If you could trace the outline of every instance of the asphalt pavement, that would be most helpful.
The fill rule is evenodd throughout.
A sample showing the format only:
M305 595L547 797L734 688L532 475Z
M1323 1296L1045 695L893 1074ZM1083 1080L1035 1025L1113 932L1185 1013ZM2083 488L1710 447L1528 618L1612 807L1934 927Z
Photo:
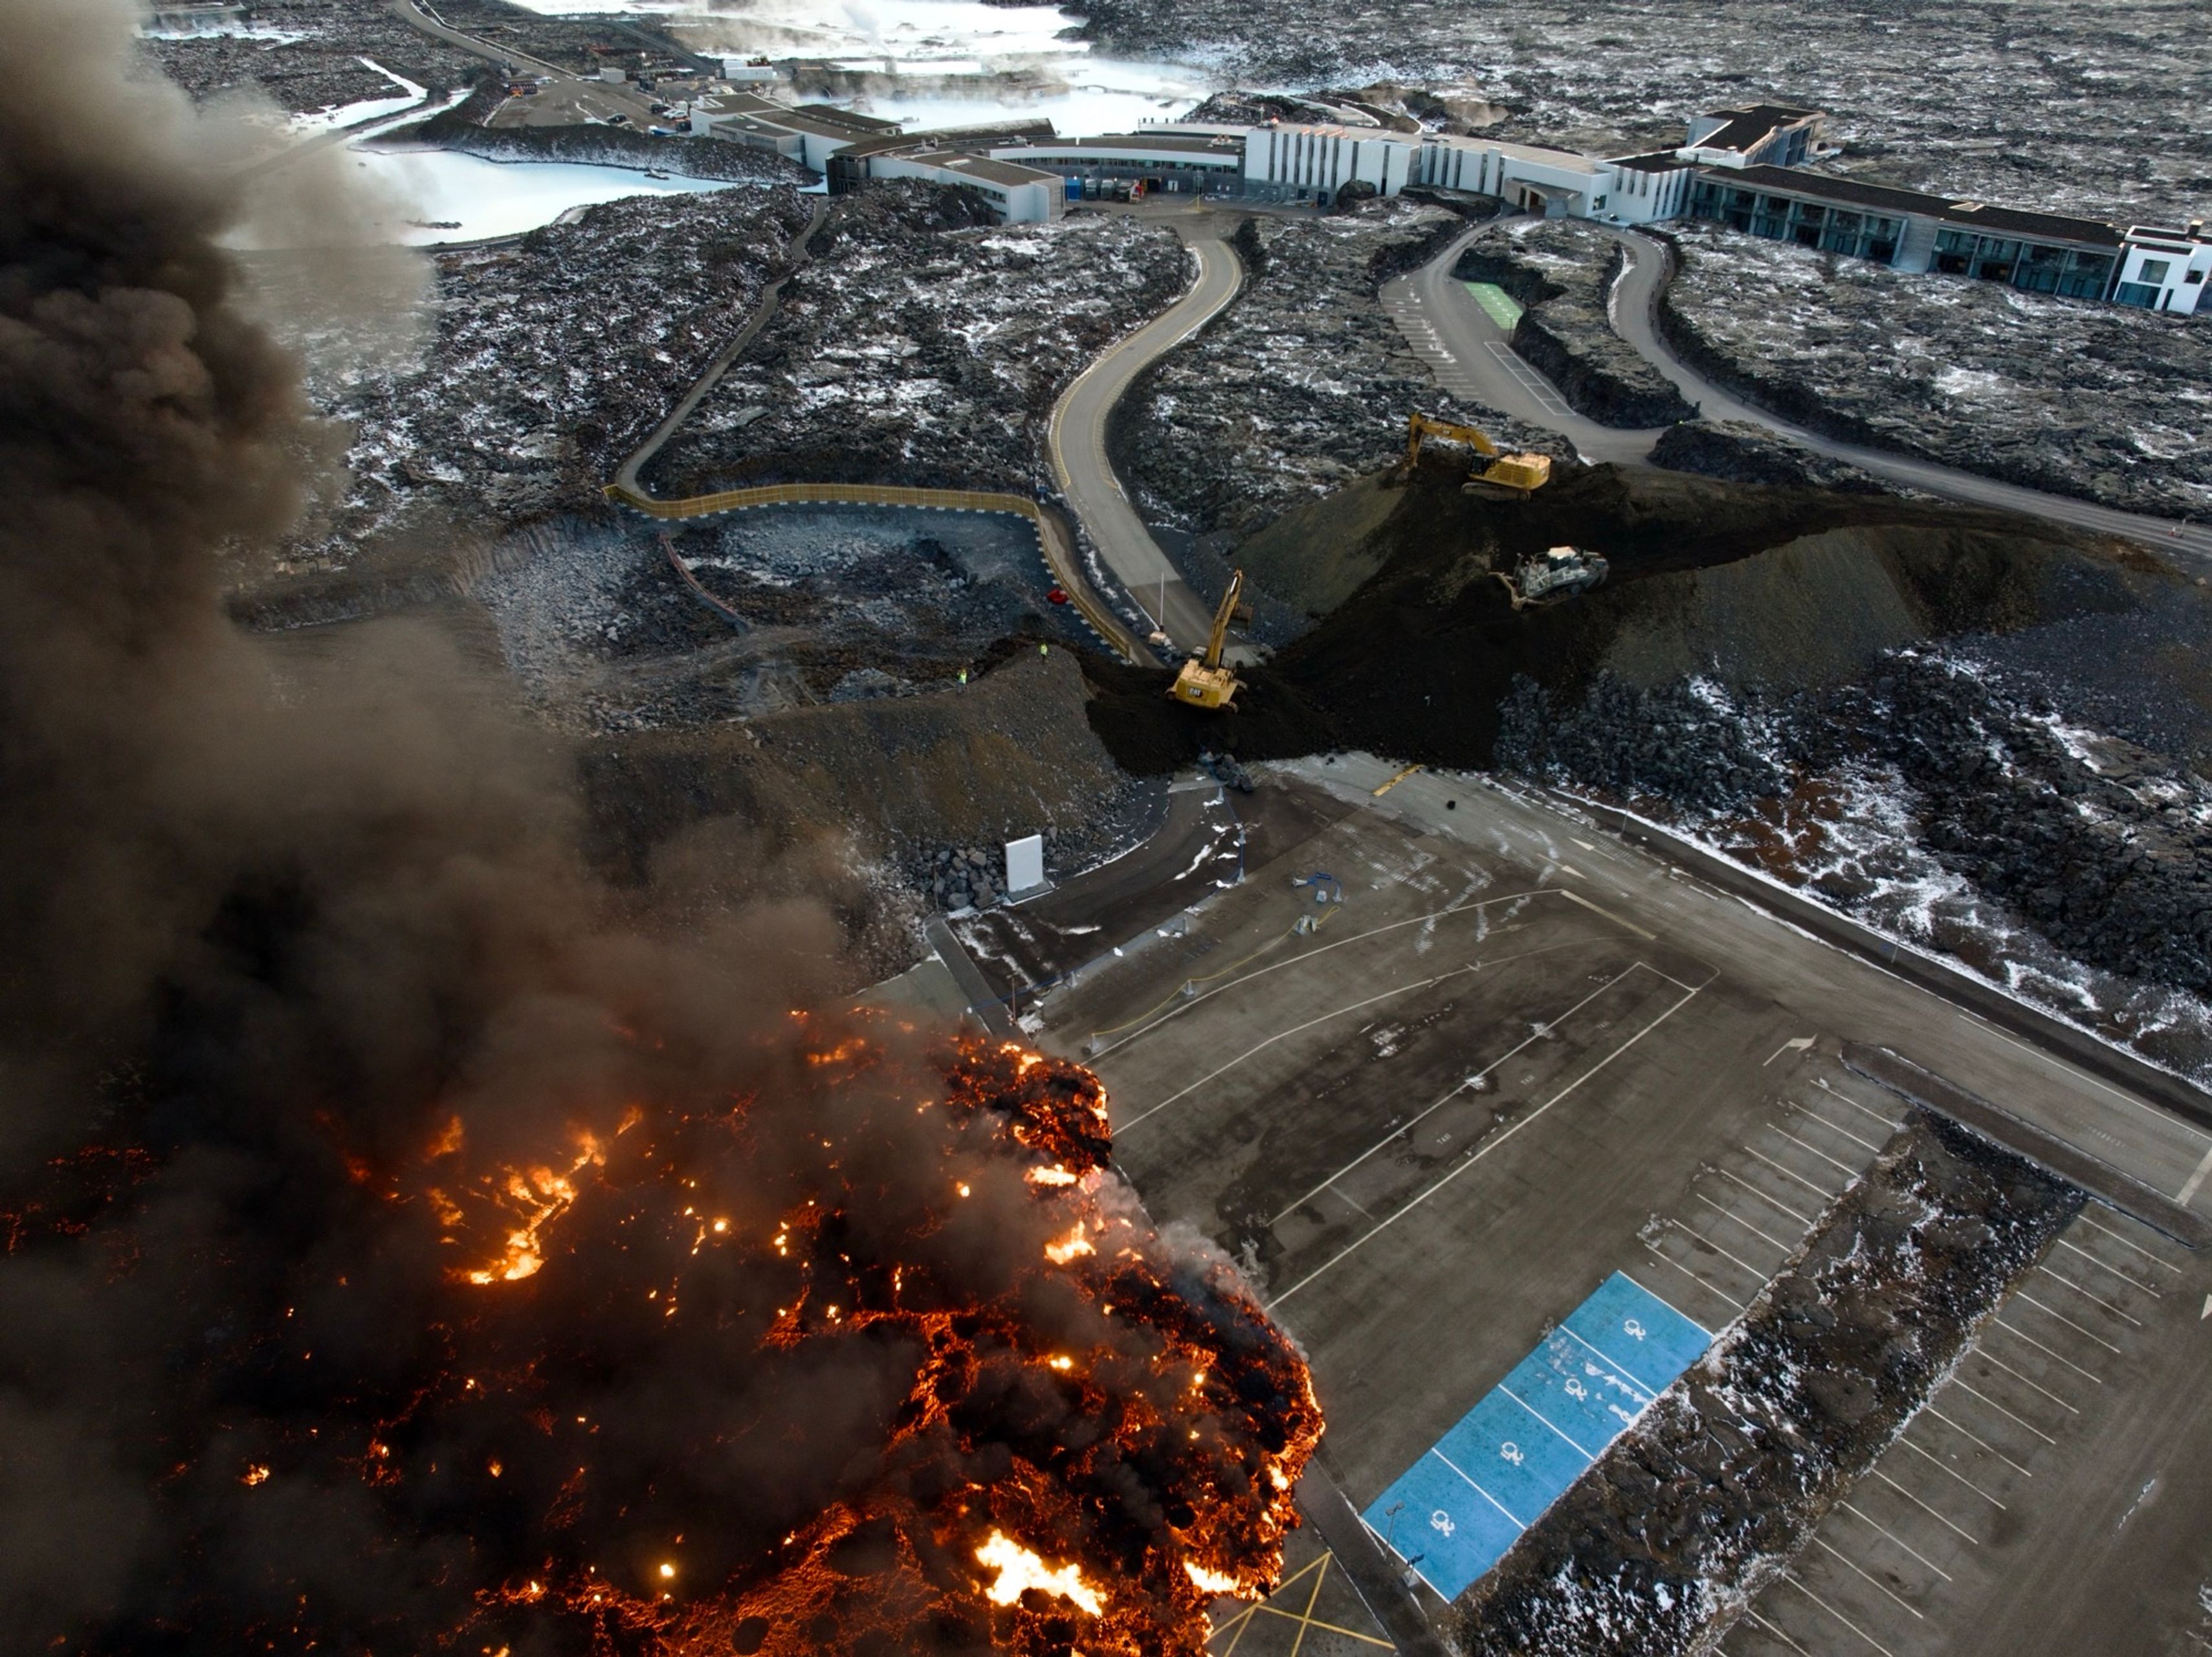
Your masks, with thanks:
M1054 406L1049 426L1050 451L1057 483L1103 562L1179 654L1201 649L1212 629L1212 610L1189 586L1153 538L1124 490L1107 454L1107 425L1114 407L1133 380L1156 359L1195 333L1234 299L1242 281L1242 263L1218 234L1211 215L1195 214L1172 222L1200 261L1197 278L1185 296L1151 322L1109 348L1075 380Z

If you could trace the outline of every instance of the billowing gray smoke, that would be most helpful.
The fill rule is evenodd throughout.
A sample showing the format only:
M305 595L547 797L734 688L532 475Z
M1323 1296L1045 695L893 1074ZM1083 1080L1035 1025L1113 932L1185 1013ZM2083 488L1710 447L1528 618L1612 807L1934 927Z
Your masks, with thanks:
M994 1055L998 1081L965 1082L881 1031L864 1043L817 1016L836 933L818 906L699 905L605 888L578 864L568 765L426 631L386 628L275 677L266 651L222 618L225 560L289 524L331 445L301 403L296 368L246 316L220 235L239 218L237 144L135 74L131 22L118 0L0 3L0 1651L497 1651L1064 1648L1080 1608L1042 1595L994 1610L977 1587L982 1526L1002 1526L1047 1558L1085 1560L1115 1631L1085 1632L1097 1651L1189 1649L1203 1578L1260 1582L1277 1560L1288 1485L1319 1429L1300 1364L1225 1279L1164 1257L1075 1173L1047 1119L1097 1124L1079 1080ZM1048 1274L1043 1246L1082 1215L1127 1240ZM1024 1087L1042 1117L1010 1140L1004 1102ZM690 913L680 941L650 917Z

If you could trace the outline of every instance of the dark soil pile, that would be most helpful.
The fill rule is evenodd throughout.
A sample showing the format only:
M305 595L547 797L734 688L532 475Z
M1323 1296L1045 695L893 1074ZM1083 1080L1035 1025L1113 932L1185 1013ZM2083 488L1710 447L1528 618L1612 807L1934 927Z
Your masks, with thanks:
M1853 466L1779 437L1760 427L1737 422L1710 422L1700 419L1675 423L1662 432L1650 454L1651 464L1663 468L1742 483L1826 488L1856 493L1905 493Z
M2021 1159L1942 1119L1917 1112L1826 1217L1791 1266L1769 1285L1740 1323L1522 1536L1498 1568L1454 1606L1461 1650L1530 1657L1682 1652L1741 1604L1765 1568L1785 1561L1924 1402L1978 1321L2043 1254L2083 1198Z
M1431 460L1357 551L1380 566L1349 599L1267 666L1249 670L1240 712L1208 721L1218 741L1246 759L1309 752L1322 737L1406 758L1477 768L1492 764L1501 705L1521 675L1571 704L1604 672L1650 687L1704 672L1788 687L1849 682L1885 650L1923 639L2127 606L2136 588L2160 582L2070 532L2000 515L1888 497L1728 484L1679 474L1604 467L1565 470L1526 503L1495 503L1459 493L1462 466ZM1133 771L1152 771L1194 752L1192 721L1159 697L1124 698L1115 680L1092 721ZM1516 611L1495 573L1561 543L1600 551L1612 564L1608 584L1582 597Z
M1626 429L1658 427L1692 417L1694 411L1673 383L1615 333L1608 318L1608 297L1626 261L1619 243L1595 225L1563 220L1519 223L1487 229L1462 253L1453 271L1462 280L1494 283L1525 308L1512 336L1513 348L1559 387L1570 406L1600 423Z

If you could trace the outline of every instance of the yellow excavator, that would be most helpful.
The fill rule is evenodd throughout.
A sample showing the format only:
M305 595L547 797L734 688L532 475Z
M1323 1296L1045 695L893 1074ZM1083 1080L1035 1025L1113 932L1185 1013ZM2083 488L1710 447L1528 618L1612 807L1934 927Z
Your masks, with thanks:
M1240 599L1244 579L1242 570L1233 571L1230 583L1214 618L1206 649L1202 655L1185 660L1169 693L1178 703L1208 710L1234 709L1234 698L1243 685L1231 669L1222 663L1226 631Z
M1410 478L1417 466L1425 437L1435 437L1466 445L1492 461L1486 469L1471 476L1463 487L1463 493L1504 499L1524 499L1549 481L1552 464L1549 456L1535 454L1504 454L1485 434L1474 428L1449 423L1415 411L1409 416L1407 450L1402 470Z

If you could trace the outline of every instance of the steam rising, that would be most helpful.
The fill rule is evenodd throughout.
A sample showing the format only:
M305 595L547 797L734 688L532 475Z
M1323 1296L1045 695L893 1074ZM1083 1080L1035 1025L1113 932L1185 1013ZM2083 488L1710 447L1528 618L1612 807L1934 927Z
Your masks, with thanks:
M1098 1168L1103 1124L1077 1072L925 1051L920 1038L791 1012L822 1002L836 931L818 908L759 903L661 938L580 866L566 765L426 633L389 628L285 679L220 616L223 558L292 523L331 444L300 397L297 365L251 319L224 237L246 216L235 137L131 70L132 19L116 0L8 0L0 20L0 1651L297 1648L374 1652L1048 1648L1088 1594L1114 1626L1085 1633L1093 1650L1194 1649L1207 1585L1254 1591L1276 1569L1289 1485L1319 1429L1301 1365L1221 1269L1167 1258ZM993 1605L1036 1557L1040 1587Z

